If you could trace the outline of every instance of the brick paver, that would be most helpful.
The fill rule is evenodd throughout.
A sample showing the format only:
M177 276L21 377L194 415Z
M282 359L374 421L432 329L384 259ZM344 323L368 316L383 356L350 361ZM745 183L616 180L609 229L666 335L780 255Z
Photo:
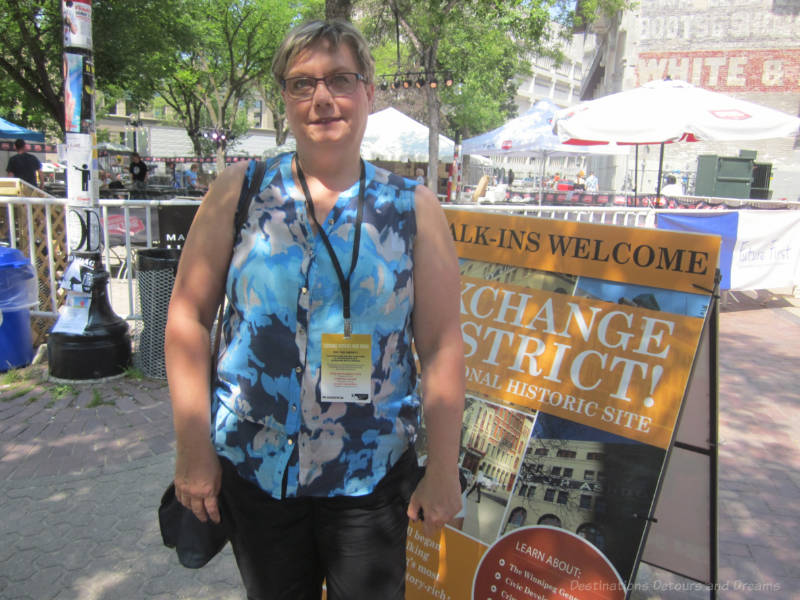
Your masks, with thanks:
M0 540L0 598L41 600L98 598L163 600L179 598L226 600L244 598L229 547L201 571L181 568L173 552L162 546L156 519L156 507L164 487L171 480L174 445L167 389L164 381L120 379L97 384L54 384L44 381L46 368L40 366L29 383L0 386ZM787 297L761 296L749 303L746 297L720 317L720 599L735 600L757 598L800 599L800 451L800 389L796 382L800 352L800 309L790 306L798 301ZM663 591L633 594L636 599L679 599L708 597L685 586L677 592ZM650 581L667 576L643 565L641 576Z

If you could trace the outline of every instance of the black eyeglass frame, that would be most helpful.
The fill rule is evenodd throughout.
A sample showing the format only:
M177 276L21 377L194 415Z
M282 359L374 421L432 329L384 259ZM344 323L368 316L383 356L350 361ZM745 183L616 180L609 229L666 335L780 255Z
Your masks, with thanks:
M284 78L281 81L282 89L292 98L298 100L305 100L311 98L316 91L319 82L322 81L331 95L335 97L339 97L352 94L355 90L345 93L335 93L331 88L327 80L337 76L346 75L354 75L356 78L356 85L359 81L366 83L366 77L360 73L354 72L337 72L321 77L315 77L303 75L294 77ZM293 80L299 79L314 80L314 85L311 89L311 93L307 96L295 96L288 90L287 83Z

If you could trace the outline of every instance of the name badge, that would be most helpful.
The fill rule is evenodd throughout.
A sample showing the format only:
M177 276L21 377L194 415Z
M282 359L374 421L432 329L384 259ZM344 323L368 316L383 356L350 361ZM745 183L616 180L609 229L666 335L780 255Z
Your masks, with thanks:
M372 362L371 357L371 335L355 334L347 338L341 334L322 334L321 369L321 402L349 402L365 404L370 402Z

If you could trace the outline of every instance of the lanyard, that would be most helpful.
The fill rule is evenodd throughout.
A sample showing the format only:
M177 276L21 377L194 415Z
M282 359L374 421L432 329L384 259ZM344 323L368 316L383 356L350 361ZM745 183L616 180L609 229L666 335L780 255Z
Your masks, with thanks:
M295 153L295 162L298 178L301 184L306 200L307 210L320 233L338 277L343 298L344 336L348 339L351 335L350 292L350 280L355 269L359 255L361 228L363 217L363 207L365 199L365 166L364 161L360 160L361 169L359 183L359 191L353 248L350 269L347 278L345 278L340 264L327 235L316 218L312 200L305 177Z

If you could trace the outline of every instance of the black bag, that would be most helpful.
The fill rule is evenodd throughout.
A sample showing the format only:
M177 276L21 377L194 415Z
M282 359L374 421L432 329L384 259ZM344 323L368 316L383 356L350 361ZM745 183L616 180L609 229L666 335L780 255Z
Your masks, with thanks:
M170 483L162 497L158 513L159 523L163 542L166 547L175 549L180 562L184 567L196 569L204 566L224 547L228 539L222 524L216 524L211 521L203 522L198 519L191 510L183 506L176 498L174 483ZM260 187L267 165L262 161L258 161L249 187L246 177L243 184L234 221L236 239L245 221L251 200ZM214 370L220 339L223 301L220 306L219 321L212 351L212 383L214 378Z
M161 503L158 511L159 523L163 542L166 547L175 549L180 562L184 567L196 569L204 566L217 554L218 554L229 540L221 523L217 524L210 520L202 522L194 515L192 511L183 506L176 498L174 484L170 484L162 496Z

